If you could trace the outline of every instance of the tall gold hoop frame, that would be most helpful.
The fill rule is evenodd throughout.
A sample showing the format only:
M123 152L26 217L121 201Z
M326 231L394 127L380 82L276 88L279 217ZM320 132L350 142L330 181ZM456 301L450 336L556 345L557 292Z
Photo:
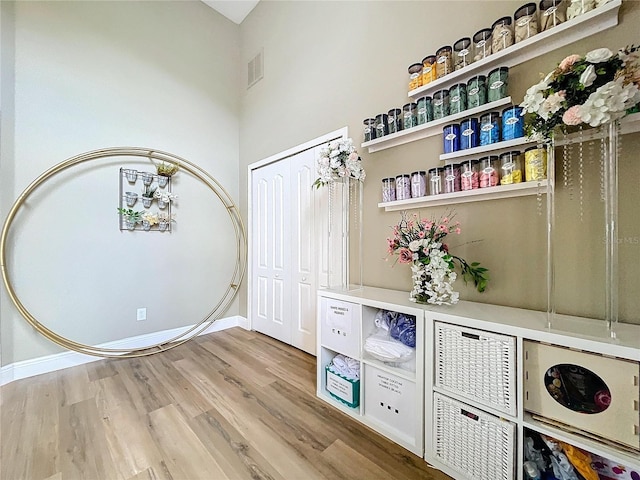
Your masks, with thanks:
M37 178L22 192L13 205L4 223L0 239L0 264L4 283L10 298L22 317L42 335L59 345L70 350L89 355L108 358L122 358L139 357L164 351L177 346L193 338L212 325L229 306L236 296L246 271L247 259L247 241L245 228L238 209L228 193L218 181L199 166L185 159L169 153L153 149L137 147L115 147L86 152L70 158L48 169ZM151 161L155 160L178 165L181 170L188 172L208 186L223 204L230 218L236 239L236 264L230 281L220 299L210 312L201 320L183 333L163 342L136 349L110 349L78 343L58 334L45 326L32 315L22 303L15 292L7 267L7 240L14 218L28 197L39 187L56 175L67 169L86 162L121 156L146 158Z

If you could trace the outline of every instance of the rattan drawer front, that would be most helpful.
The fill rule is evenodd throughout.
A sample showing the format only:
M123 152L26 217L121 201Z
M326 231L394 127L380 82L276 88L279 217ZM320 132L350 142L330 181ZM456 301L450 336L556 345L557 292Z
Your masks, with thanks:
M514 476L515 443L516 425L512 423L481 411L442 395L434 392L434 428L433 449L437 459L472 480L513 480Z
M514 337L481 331L435 321L435 385L451 394L514 416L516 415L516 341Z

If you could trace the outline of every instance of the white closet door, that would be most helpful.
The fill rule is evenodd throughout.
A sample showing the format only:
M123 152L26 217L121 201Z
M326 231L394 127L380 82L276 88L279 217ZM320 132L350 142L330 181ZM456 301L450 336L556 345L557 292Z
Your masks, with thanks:
M311 354L315 354L316 342L315 309L316 303L317 273L319 264L318 245L315 224L318 212L315 203L315 193L312 185L315 179L315 149L310 149L289 158L290 162L292 198L291 211L292 220L291 224L293 261L292 268L292 345Z
M292 338L291 325L291 222L290 175L289 162L285 161L267 165L252 172L252 196L253 200L252 227L252 253L254 259L252 285L252 321L254 329L289 344Z

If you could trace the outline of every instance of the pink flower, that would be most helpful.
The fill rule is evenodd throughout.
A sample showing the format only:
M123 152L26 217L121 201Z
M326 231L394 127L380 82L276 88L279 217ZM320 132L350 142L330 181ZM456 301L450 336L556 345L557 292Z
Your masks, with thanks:
M578 55L574 54L568 56L560 62L559 67L563 72L565 72L569 70L575 63L581 59L582 58Z
M424 238L425 234L425 232L424 231L420 231L418 234L419 238Z
M574 105L568 109L563 115L562 120L567 125L573 126L581 124L582 120L580 116L580 105Z
M459 227L455 229L455 233L458 234L462 233L461 232L461 230Z
M449 220L448 217L443 217L442 221L444 224L448 223Z
M413 252L412 252L407 248L401 248L398 253L399 253L399 263L412 263L413 259Z
M441 224L439 227L440 231L447 231L447 225Z

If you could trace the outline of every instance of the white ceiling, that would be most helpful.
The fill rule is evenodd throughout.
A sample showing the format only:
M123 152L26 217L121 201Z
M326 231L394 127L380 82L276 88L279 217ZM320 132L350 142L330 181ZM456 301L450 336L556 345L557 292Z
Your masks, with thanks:
M259 0L201 0L206 4L235 23L240 24L253 9L257 4Z

